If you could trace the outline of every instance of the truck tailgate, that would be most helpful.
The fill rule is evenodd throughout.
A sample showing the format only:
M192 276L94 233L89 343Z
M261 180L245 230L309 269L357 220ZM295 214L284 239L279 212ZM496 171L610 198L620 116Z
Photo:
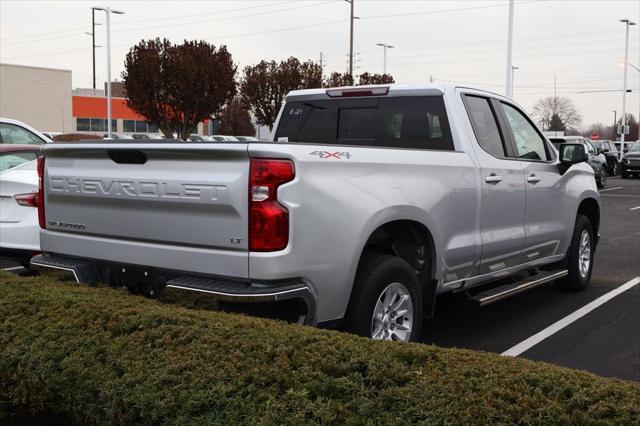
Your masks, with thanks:
M97 250L102 243L105 260L124 260L112 251L125 242L130 264L149 263L149 253L141 254L142 250L163 247L161 265L150 266L169 267L167 260L172 252L177 256L189 256L190 251L211 250L207 267L216 269L224 275L224 254L228 253L238 261L247 263L248 249L248 223L247 219L249 162L246 144L180 143L108 143L50 144L45 147L45 206L47 231L43 232L43 251L61 251L81 257L93 247ZM47 239L46 233L57 234ZM65 234L67 246L62 248Z

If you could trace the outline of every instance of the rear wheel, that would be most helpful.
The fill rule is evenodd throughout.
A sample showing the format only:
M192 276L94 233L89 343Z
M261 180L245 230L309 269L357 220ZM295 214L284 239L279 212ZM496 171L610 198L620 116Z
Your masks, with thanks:
M373 254L365 257L362 261L356 279L344 325L346 330L359 335L379 340L414 341L419 337L422 323L422 300L416 273L406 261L396 256Z
M578 215L570 248L566 261L566 267L568 271L568 275L558 282L559 287L563 289L575 291L583 290L588 287L593 267L593 260L595 249L595 240L592 226L587 216L583 215Z

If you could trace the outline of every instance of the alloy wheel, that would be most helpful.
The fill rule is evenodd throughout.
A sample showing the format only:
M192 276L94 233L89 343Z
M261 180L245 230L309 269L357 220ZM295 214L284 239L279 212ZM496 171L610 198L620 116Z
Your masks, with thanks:
M408 342L410 339L414 320L412 299L408 290L403 284L395 282L389 285L382 291L376 303L373 313L371 325L371 338L377 340L391 340Z
M578 267L581 278L586 278L588 274L590 266L591 260L591 242L589 233L586 229L582 231L580 239L578 257Z

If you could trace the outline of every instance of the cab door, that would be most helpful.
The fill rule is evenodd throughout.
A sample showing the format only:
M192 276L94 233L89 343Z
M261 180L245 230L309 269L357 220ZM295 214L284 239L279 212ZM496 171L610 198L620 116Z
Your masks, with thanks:
M526 196L524 227L526 236L523 251L524 261L526 262L565 253L567 244L568 224L573 224L575 215L575 201L569 198L566 188L566 180L560 173L555 154L544 137L529 118L516 105L501 101L499 110L504 119L507 138L514 148L514 156L520 164L524 172Z
M505 138L496 109L497 105L495 99L469 94L465 94L463 99L475 136L477 143L472 145L481 168L482 192L480 219L480 229L482 241L482 252L478 271L479 275L491 273L523 263L522 251L525 240L524 218L525 214L525 184L523 170L519 161L513 157L510 146Z

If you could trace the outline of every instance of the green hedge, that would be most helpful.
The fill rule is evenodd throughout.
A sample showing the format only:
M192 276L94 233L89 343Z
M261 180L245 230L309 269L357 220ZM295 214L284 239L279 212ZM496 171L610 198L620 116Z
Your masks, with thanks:
M607 422L626 424L640 424L640 385L540 363L465 350L443 349L425 345L377 342L342 333L152 301L109 288L93 288L57 282L49 277L24 278L0 272L0 423L135 424L173 423L224 424L251 423L269 424L478 423L572 423Z

